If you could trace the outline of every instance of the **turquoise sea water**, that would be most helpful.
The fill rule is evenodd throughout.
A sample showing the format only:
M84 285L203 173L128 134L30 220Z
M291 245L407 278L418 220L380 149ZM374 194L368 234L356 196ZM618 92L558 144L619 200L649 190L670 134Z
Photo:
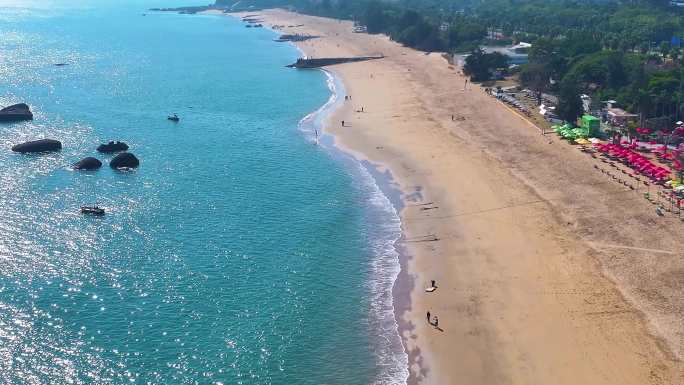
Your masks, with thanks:
M0 1L0 106L26 101L36 114L33 122L0 125L0 384L397 384L406 382L406 362L392 312L391 287L399 267L393 244L399 235L399 222L394 210L363 166L331 147L329 137L316 147L311 133L336 102L330 97L333 84L341 94L341 86L320 71L295 71L283 67L300 55L292 45L274 43L272 30L246 28L237 20L222 16L143 13L148 7L186 5L193 1ZM95 153L97 144L110 140L125 140L142 162L139 170L117 173L105 166L110 157ZM45 137L60 139L65 147L60 153L33 157L9 152L14 143ZM97 156L106 164L98 172L73 172L69 165L86 156ZM96 201L109 212L104 218L83 217L78 206ZM176 125L165 118L174 111L183 119Z

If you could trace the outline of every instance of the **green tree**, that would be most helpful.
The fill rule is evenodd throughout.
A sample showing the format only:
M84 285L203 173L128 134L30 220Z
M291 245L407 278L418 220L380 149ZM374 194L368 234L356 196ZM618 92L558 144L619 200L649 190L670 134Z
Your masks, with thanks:
M580 96L580 92L576 82L571 79L563 79L559 88L559 100L556 112L562 119L572 124L576 124L578 118L583 114L583 105Z
M476 49L469 54L466 58L464 68L465 74L471 76L472 81L485 81L490 79L493 71L497 69L506 67L507 63L507 57L499 52L490 53L486 53L481 49Z
M386 28L388 19L385 15L383 6L380 2L376 1L370 1L368 3L363 16L362 21L366 28L369 33L378 33L383 32Z

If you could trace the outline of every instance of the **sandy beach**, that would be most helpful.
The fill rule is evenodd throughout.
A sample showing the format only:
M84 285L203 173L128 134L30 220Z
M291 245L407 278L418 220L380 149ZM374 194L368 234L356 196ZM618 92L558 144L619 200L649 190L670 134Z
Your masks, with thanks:
M327 68L342 79L350 99L331 117L327 128L341 147L391 173L403 193L404 271L395 288L398 318L410 363L410 384L683 384L684 328L684 247L681 235L684 225L673 216L659 217L640 191L633 191L606 178L592 167L598 162L553 135L547 135L487 94L476 84L464 88L464 77L439 54L425 54L399 45L384 36L353 33L352 23L307 16L276 10L257 12L269 26L303 25L282 28L284 33L314 34L320 38L296 43L308 56L320 58L384 54L385 59L331 66ZM439 317L439 329L426 322L426 311ZM434 278L439 288L431 294L424 290Z

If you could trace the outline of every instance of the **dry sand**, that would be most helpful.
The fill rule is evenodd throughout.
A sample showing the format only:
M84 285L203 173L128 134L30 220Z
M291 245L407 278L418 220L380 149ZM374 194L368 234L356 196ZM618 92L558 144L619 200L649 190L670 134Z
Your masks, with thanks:
M406 348L410 355L411 382L423 384L569 384L684 384L683 364L675 358L684 354L684 262L681 236L684 225L672 217L657 217L652 206L638 193L614 182L592 168L596 161L552 135L541 136L538 129L473 85L463 91L464 78L438 54L428 55L400 46L384 36L353 33L351 23L272 10L259 13L269 25L304 25L282 30L287 33L309 33L322 38L296 43L310 57L329 57L384 54L386 59L328 67L341 78L351 99L331 119L327 127L342 147L390 171L404 195L406 206L401 214L408 257L405 272L394 292L400 306L398 315ZM441 331L425 323L426 310L439 317ZM431 295L423 291L432 278L437 280L439 289ZM340 127L341 119L349 123L349 127Z

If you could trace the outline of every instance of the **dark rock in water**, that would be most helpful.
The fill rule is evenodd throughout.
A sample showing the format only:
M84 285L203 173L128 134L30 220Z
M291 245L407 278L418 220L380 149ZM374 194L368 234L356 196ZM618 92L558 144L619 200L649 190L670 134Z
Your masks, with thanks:
M124 153L119 154L112 159L110 163L110 167L115 169L128 168L135 168L139 166L139 160L131 153L124 152Z
M19 144L12 147L12 151L16 152L25 153L30 153L47 152L58 151L62 149L62 145L60 141L55 140L51 139L40 139L42 140L31 141Z
M95 170L99 169L102 165L102 162L96 158L92 157L87 157L73 165L73 168L77 170Z
M130 148L129 147L126 143L118 141L114 142L115 141L111 141L106 144L102 144L97 147L97 151L103 153L112 153L117 152L126 151Z
M14 104L16 105L9 106L0 110L0 121L6 122L10 121L33 120L33 115L28 105L24 103Z

